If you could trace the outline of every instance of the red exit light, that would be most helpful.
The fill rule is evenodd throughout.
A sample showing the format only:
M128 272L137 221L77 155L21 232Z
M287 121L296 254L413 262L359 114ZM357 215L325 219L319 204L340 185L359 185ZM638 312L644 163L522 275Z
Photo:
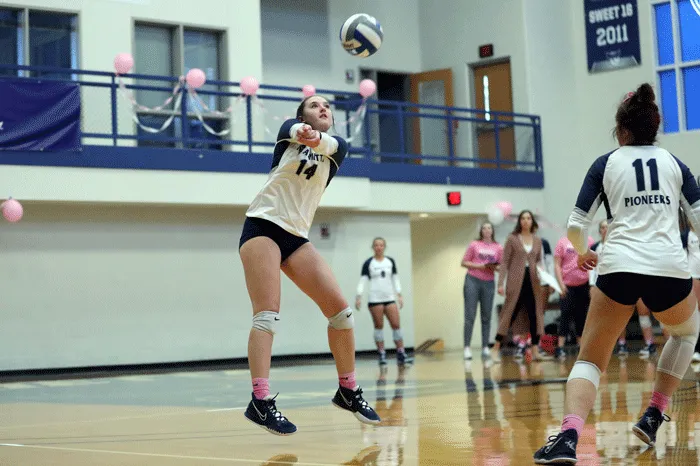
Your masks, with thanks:
M453 191L455 192L448 192L447 195L447 202L448 206L457 206L461 205L461 192L457 191Z

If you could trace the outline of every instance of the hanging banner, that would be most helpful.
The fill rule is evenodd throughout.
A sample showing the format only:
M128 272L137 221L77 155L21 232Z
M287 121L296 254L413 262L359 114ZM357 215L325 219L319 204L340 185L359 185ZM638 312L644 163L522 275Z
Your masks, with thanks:
M80 117L81 111L79 86L77 83L46 80L39 81L17 78L0 78L0 150L35 151L81 151L81 128Z
M641 65L641 60L637 0L584 0L587 46L588 68L590 73L619 69Z

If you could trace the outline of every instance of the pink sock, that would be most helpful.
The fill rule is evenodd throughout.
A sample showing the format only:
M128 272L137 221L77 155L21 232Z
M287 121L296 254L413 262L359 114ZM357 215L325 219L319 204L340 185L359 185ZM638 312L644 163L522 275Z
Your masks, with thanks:
M646 340L646 342L647 346L651 346L653 342L653 340Z
M670 397L667 396L659 392L654 391L652 395L650 403L650 407L654 407L658 409L662 414L666 410L670 401Z
M574 414L569 414L564 417L562 424L561 431L563 432L570 429L575 429L579 437L580 436L584 425L584 421L581 417Z
M397 353L405 353L405 348L401 347L403 348L398 348L396 349Z
M625 338L621 338L619 339L618 340L618 344L623 345L627 342L626 341Z
M339 382L340 386L353 390L356 388L356 376L355 372L344 374L339 374Z
M265 378L253 378L252 380L254 397L259 400L263 399L269 395L269 379Z

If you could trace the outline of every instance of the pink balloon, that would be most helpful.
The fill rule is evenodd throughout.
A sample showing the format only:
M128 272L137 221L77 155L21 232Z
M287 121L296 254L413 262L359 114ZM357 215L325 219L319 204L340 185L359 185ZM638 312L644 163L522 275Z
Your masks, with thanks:
M134 64L134 60L131 54L127 53L120 53L115 57L114 62L114 67L117 74L126 74L133 68Z
M377 88L376 84L373 80L369 79L365 79L360 82L359 89L360 94L363 98L367 98L375 93Z
M21 204L16 200L11 198L1 204L0 205L4 218L11 222L18 222L22 218L23 214L23 208Z
M496 207L503 212L504 217L508 217L512 212L513 208L511 203L507 201L500 201L496 203Z
M197 89L203 86L206 81L206 75L200 68L195 68L188 71L186 75L186 81L189 87L194 88L192 89Z
M240 83L240 87L243 93L247 95L255 95L259 88L259 84L256 78L249 76L242 79Z
M316 91L315 87L312 85L308 84L303 86L302 91L302 92L305 97L309 97L315 95Z

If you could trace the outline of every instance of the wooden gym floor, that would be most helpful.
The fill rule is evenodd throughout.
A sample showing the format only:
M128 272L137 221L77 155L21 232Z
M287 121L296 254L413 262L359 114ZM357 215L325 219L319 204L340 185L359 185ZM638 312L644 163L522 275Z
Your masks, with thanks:
M244 419L243 412L251 396L247 370L204 371L88 379L32 381L0 383L0 465L222 465L530 465L532 454L550 435L558 431L563 405L565 381L574 359L520 365L507 356L502 364L489 367L478 357L466 364L459 353L447 353L435 356L418 356L415 365L400 372L393 360L383 372L373 360L358 360L358 378L368 399L384 419L379 427L364 426L329 403L336 387L334 367L330 361L273 369L271 380L272 393L279 391L278 408L298 426L298 434L288 437L275 437ZM700 367L691 368L668 413L673 420L662 425L656 448L648 449L629 431L650 398L655 364L633 354L624 359L614 358L602 380L599 400L579 443L579 465L699 465L700 423Z

